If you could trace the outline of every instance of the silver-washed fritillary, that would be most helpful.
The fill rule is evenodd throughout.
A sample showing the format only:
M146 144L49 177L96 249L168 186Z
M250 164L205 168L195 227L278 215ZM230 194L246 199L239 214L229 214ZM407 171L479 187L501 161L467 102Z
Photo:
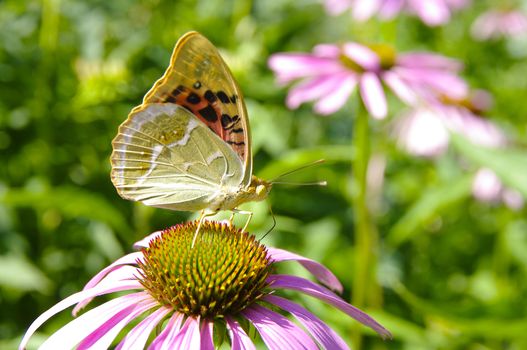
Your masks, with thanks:
M175 46L168 69L145 96L141 105L135 107L120 127L117 135L112 142L113 150L111 157L111 178L118 192L123 198L141 202L150 206L183 211L202 211L201 219L220 210L234 210L243 202L264 200L272 184L252 175L251 143L248 117L242 94L228 67L213 44L198 32L189 32L182 36Z

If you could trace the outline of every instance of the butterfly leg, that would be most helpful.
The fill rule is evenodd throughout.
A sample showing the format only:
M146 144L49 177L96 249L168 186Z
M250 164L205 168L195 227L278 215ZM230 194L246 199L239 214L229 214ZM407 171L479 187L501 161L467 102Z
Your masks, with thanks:
M206 217L215 215L216 213L217 212L209 213L205 213L205 211L203 209L200 214L199 222L195 233L192 241L191 248L193 248L201 227Z
M233 211L233 215L235 213L241 214L248 215L248 218L242 230L242 231L246 231L247 228L252 218L253 214L253 212L249 211L242 211L235 208L231 211Z
M234 215L235 217L235 212L233 211L229 219L228 220L228 225L232 227L233 225Z

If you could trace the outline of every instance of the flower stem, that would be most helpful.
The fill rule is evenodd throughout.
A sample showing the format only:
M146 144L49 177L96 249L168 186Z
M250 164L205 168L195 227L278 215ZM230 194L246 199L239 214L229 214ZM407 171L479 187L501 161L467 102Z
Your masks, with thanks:
M371 221L367 200L367 175L370 152L369 125L368 126L369 116L360 100L354 123L352 148L354 156L352 162L353 191L352 198L354 221L355 247L354 252L354 267L352 291L352 303L357 307L373 306L371 302L377 303L380 299L379 288L376 282L375 276L377 233ZM362 340L361 332L356 328L353 333L354 349L360 349Z

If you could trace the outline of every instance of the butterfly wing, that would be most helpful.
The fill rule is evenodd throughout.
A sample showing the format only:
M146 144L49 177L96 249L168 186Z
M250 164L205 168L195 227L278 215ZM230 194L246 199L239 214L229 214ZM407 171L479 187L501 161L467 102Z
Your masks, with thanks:
M119 128L119 132L112 142L113 150L111 158L112 167L111 178L119 193L123 198L142 202L147 205L176 210L195 211L205 209L217 210L210 205L222 195L221 186L239 187L243 174L243 165L237 153L194 115L183 107L172 103L150 104L133 110L127 119Z
M242 94L228 67L220 55L217 49L208 39L196 32L188 32L177 42L172 55L170 65L164 75L154 85L144 98L143 105L153 103L173 103L183 106L192 112L217 135L230 146L243 162L243 174L242 185L248 186L251 180L252 170L252 160L250 140L250 133L247 113Z

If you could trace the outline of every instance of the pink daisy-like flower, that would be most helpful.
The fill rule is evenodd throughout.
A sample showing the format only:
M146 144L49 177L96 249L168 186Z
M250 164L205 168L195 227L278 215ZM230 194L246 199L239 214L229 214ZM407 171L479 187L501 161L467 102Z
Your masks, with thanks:
M373 117L381 119L387 115L387 102L382 82L386 85L406 104L415 105L423 101L436 101L438 96L447 96L454 99L464 97L467 92L466 84L457 74L462 66L456 61L437 54L417 52L398 54L390 47L382 45L366 46L351 41L342 45L321 44L315 47L312 54L298 53L279 53L271 55L268 64L275 73L279 84L285 84L297 80L302 80L288 92L286 103L290 109L298 108L304 102L315 101L314 111L325 116L334 113L344 105L354 90L359 87L361 97L367 110Z
M527 33L527 17L522 11L511 9L504 10L498 9L493 9L484 13L477 18L472 25L471 29L471 33L474 38L478 40L485 40L512 37Z
M505 135L492 123L480 117L480 113L489 108L492 99L486 92L477 90L469 98L460 100L444 99L442 103L436 103L421 106L403 114L394 126L399 145L410 153L418 156L433 157L443 154L448 147L451 132L458 133L466 137L472 142L479 145L490 147L499 147L505 145L506 141Z
M329 288L340 292L343 288L336 277L324 266L314 261L284 250L264 247L253 236L223 224L207 222L201 227L198 239L192 248L191 242L198 223L192 222L155 233L135 245L143 250L122 257L104 269L88 282L83 290L61 301L36 319L25 334L19 349L24 349L32 334L53 315L75 304L74 316L96 296L117 292L129 292L86 312L51 335L38 349L106 349L111 345L126 326L134 326L124 334L116 349L163 349L215 349L214 340L225 337L212 337L215 332L227 331L231 349L256 349L252 339L248 336L246 326L251 323L269 349L283 350L310 349L349 349L342 338L307 309L276 294L280 290L293 290L315 297L334 306L385 337L390 337L390 333L369 316L346 302L327 288L300 277L273 273L276 263L284 261L297 261ZM277 309L290 314L301 324L302 328L281 314Z
M480 113L488 109L491 103L491 98L486 92L476 91L469 99L457 101L445 100L443 104L439 104L420 107L402 115L395 125L395 132L399 145L411 154L427 157L435 157L444 153L448 147L451 132L461 134L475 144L488 147L503 147L506 143L506 138L502 131L494 124L480 117ZM495 202L502 201L512 209L520 209L523 205L523 198L519 192L505 187L494 172L489 169L484 168L478 170L473 181L472 191L475 198L484 202Z
M388 20L393 18L401 12L405 12L419 17L423 22L429 26L436 26L444 24L449 21L453 11L463 8L469 4L470 0L325 0L325 6L328 13L332 15L337 15L351 8L353 18L358 21L365 21L377 14L380 19L384 20Z

